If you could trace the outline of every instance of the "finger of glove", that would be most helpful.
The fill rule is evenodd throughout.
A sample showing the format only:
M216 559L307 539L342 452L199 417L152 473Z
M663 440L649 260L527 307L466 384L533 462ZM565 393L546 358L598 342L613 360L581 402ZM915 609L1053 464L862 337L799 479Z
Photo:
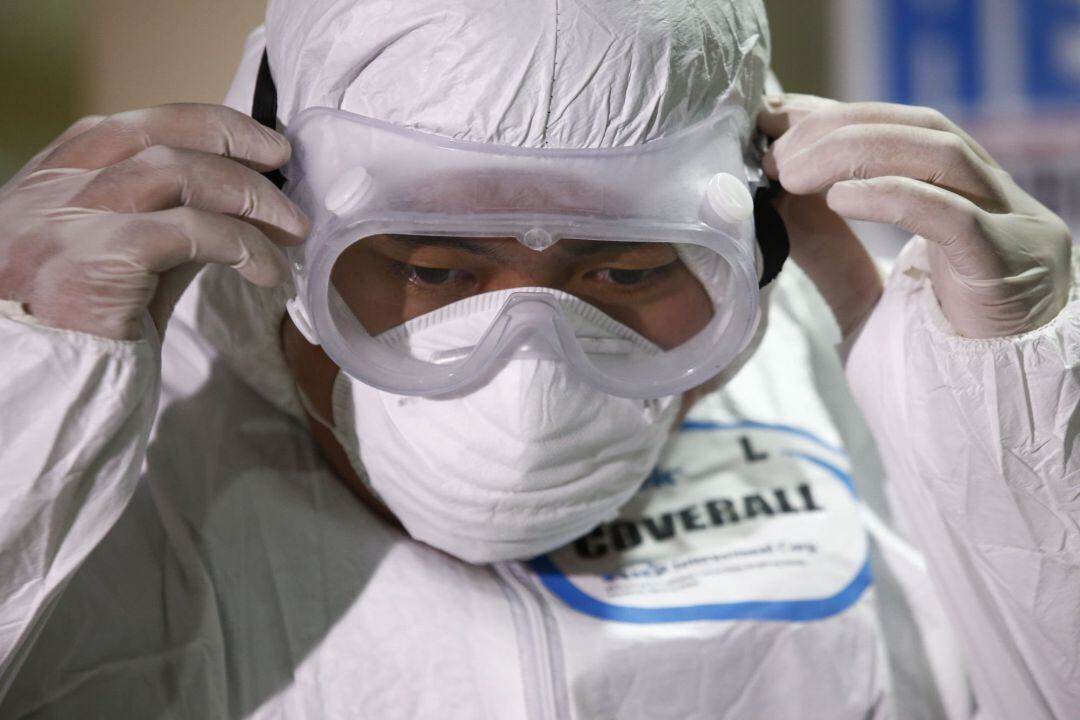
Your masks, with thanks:
M772 140L777 141L807 118L828 109L842 104L836 101L815 96L795 94L766 96L757 120L758 129ZM780 177L772 147L775 141L769 147L763 159L763 168L769 178L775 181Z
M892 125L907 126L950 133L959 137L978 158L992 167L997 167L996 161L969 135L941 113L931 108L868 102L864 103L838 103L827 105L805 116L771 146L770 153L780 162L821 139L834 131L847 126L864 125Z
M780 182L786 190L795 194L811 194L823 191L835 183L847 180L899 176L920 180L960 194L992 212L1002 212L1008 209L1008 202L993 170L982 163L959 137L947 132L894 125L859 125L839 128L778 164Z
M770 139L778 139L810 115L842 104L835 100L809 95L791 93L787 94L766 96L757 119L757 128Z
M19 182L28 175L38 170L43 160L47 157L59 146L82 134L102 121L104 116L88 116L78 120L31 158L13 177L9 183L13 184Z
M255 171L229 159L199 151L155 145L126 160L98 171L71 201L74 206L128 213L144 213L182 206L231 215L253 223L280 244L294 245L302 242L310 227L305 214L271 182Z
M178 267L161 274L154 292L147 308L160 336L165 334L168 322L179 299L203 266L193 262Z
M250 224L228 216L188 207L178 207L141 216L153 223L154 232L140 234L147 239L131 250L139 264L150 272L163 273L189 263L214 263L230 266L255 285L271 287L281 284L288 276L288 266L283 254L259 229Z
M935 243L941 248L951 266L961 275L975 277L985 274L987 263L992 262L981 231L986 224L987 214L972 202L956 194L930 184L906 177L882 177L868 180L853 180L837 183L826 194L828 205L838 214L849 219L890 224Z
M243 114L224 106L191 103L166 105L131 111L108 117L92 128L66 141L51 151L41 162L39 169L67 168L84 169L99 169L127 159L148 148L159 145L194 150L219 155L243 162L258 171L266 171L280 167L289 159L291 147L284 137Z

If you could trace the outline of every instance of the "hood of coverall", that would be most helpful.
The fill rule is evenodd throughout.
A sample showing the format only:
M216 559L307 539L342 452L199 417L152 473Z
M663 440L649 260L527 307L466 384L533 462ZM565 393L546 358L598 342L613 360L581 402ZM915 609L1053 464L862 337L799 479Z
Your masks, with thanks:
M279 118L286 124L299 110L314 106L332 107L457 139L525 147L594 148L642 144L707 118L734 87L748 105L756 106L762 93L770 54L766 16L760 0L648 0L626 3L585 0L519 3L502 0L270 0L266 24L268 53L279 94Z
M252 35L226 104L250 112L254 78L265 45L279 95L278 117L285 126L300 111L313 105L334 108L457 139L522 147L597 148L642 144L679 130L710 116L720 104L741 103L753 114L764 92L771 44L762 0L642 0L626 3L583 0L523 3L490 0L270 0L265 27ZM277 330L283 316L284 294L255 288L212 267L202 276L199 326L248 382L279 406L299 415L291 378L283 360Z

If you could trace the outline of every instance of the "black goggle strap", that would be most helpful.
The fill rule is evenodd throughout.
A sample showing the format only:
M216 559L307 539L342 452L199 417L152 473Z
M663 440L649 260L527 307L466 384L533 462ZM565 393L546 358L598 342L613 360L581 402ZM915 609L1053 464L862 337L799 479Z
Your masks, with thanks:
M763 288L776 279L788 258L790 251L790 243L788 233L781 217L774 205L774 201L781 191L779 184L775 183L759 187L755 194L754 215L757 240L762 253L764 262L763 273L758 287Z
M277 131L277 93L270 69L267 51L264 50L256 81L251 113L252 118L261 124L273 130ZM273 170L263 174L280 189L285 183L286 179L280 170Z

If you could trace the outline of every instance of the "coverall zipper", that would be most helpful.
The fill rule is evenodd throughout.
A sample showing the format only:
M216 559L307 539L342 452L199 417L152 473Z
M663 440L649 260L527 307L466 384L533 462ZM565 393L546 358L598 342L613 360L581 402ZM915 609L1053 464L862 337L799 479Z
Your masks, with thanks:
M525 703L528 720L569 720L562 653L557 630L546 601L535 586L527 572L520 563L500 563L492 566L510 606L515 625L525 694Z

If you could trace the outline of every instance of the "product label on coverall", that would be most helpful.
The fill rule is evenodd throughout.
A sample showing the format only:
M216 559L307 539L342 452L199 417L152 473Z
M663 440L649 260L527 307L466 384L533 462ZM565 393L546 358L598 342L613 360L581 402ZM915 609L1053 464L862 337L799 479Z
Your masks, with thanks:
M800 428L745 422L723 424L702 422L685 424L660 466L615 520L602 525L578 541L530 563L548 590L575 610L608 620L641 623L744 619L804 621L826 618L850 607L871 583L868 544L843 451Z

